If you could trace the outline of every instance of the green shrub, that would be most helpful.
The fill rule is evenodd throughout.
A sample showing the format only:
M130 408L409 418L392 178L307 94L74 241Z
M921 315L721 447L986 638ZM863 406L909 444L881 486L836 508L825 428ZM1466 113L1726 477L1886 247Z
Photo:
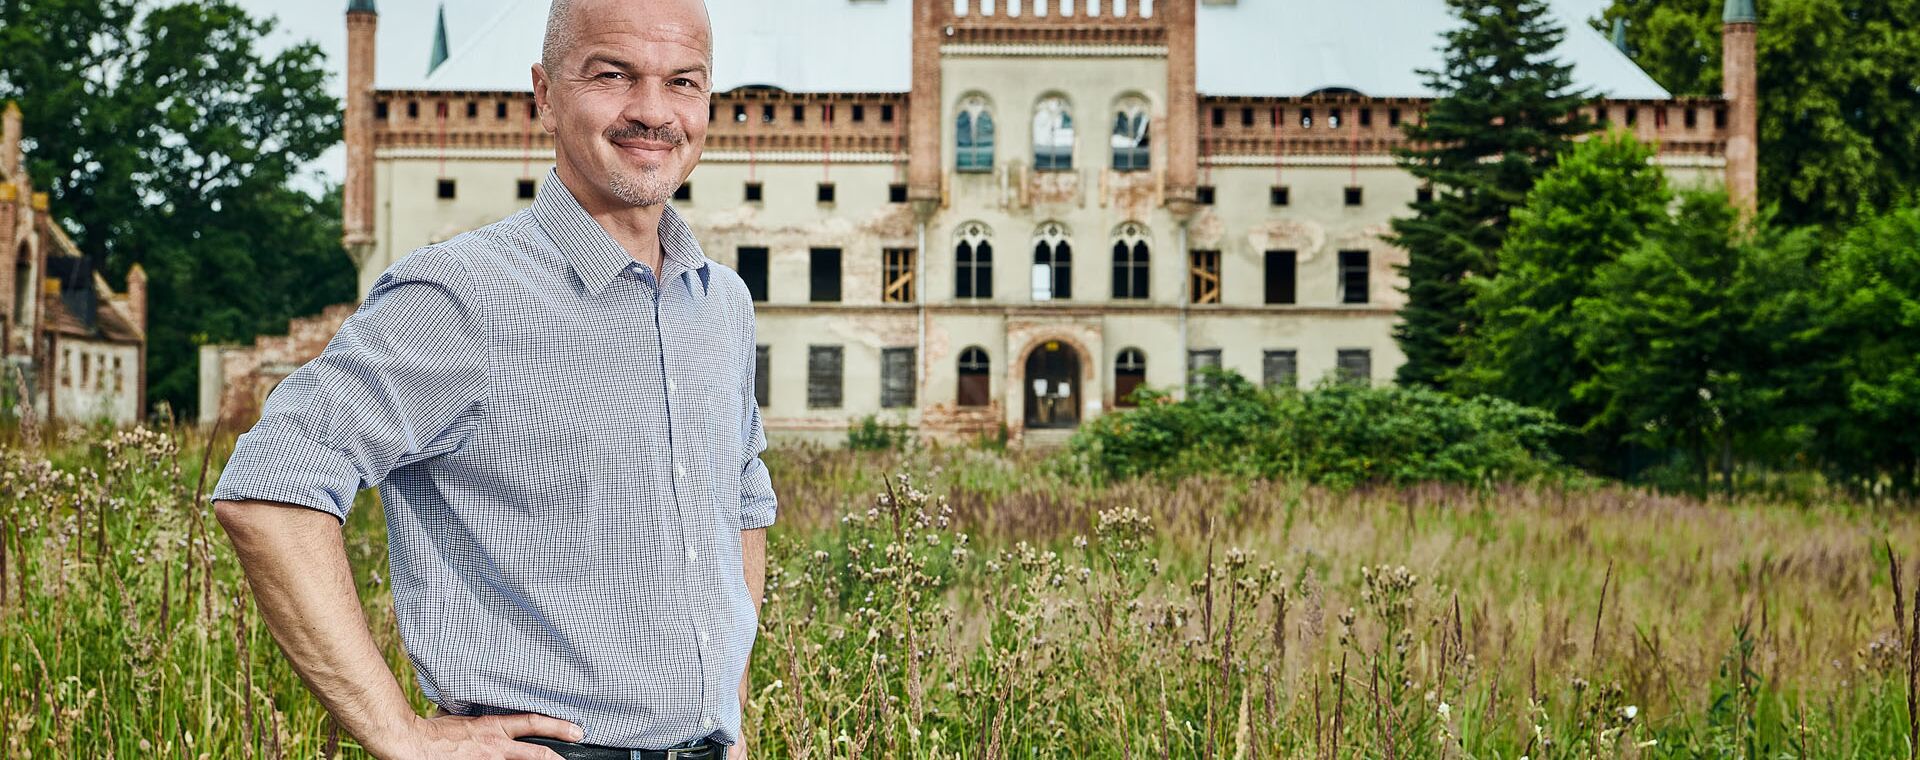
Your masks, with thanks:
M855 422L848 425L847 446L851 450L866 451L895 451L904 449L911 440L913 435L911 427L903 422L891 423L881 421L874 415L868 415Z
M1205 472L1274 479L1302 479L1337 487L1424 482L1477 483L1498 480L1520 480L1564 471L1550 449L1555 438L1568 432L1549 413L1492 397L1459 398L1428 389L1326 382L1311 390L1257 387L1236 372L1207 368L1183 401L1175 401L1164 391L1141 389L1138 409L1107 414L1082 427L1068 447L1080 470L1097 478L1145 475L1174 478Z

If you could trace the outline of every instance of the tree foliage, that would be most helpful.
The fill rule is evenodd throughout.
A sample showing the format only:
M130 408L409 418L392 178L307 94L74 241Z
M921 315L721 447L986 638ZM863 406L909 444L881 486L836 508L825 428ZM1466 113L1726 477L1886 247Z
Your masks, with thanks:
M1820 458L1844 481L1870 486L1885 477L1887 484L1908 494L1920 493L1920 205L1910 201L1885 214L1864 220L1831 247L1821 266L1816 302L1820 306L1817 342L1826 361L1816 366L1813 378L1819 385L1817 414L1822 430Z
M1421 121L1408 123L1404 132L1416 147L1400 150L1399 161L1412 175L1435 189L1433 200L1414 203L1412 216L1394 220L1392 242L1408 251L1406 305L1395 336L1408 359L1398 372L1402 383L1443 386L1447 370L1460 364L1463 337L1474 329L1469 277L1491 275L1512 207L1521 203L1540 174L1575 136L1591 130L1591 123L1579 108L1587 96L1574 86L1572 67L1555 57L1566 30L1557 25L1547 0L1446 0L1462 25L1445 33L1445 59L1441 69L1421 71L1429 86L1440 94Z
M324 61L316 44L299 44L271 56L260 50L273 25L224 0L198 0L162 5L144 0L13 0L0 6L0 98L18 99L23 109L30 171L81 250L118 286L133 263L142 263L150 275L149 394L186 413L196 406L199 344L246 341L261 333L284 330L287 320L354 297L354 269L340 247L336 193L309 194L291 186L301 168L340 139L339 102L326 94Z
M1760 189L1763 202L1777 204L1782 223L1833 225L1853 218L1863 209L1883 209L1920 186L1920 0L1766 0L1760 2L1757 44L1760 133ZM1722 94L1722 0L1617 0L1598 23L1608 27L1616 17L1628 21L1629 55L1662 85L1681 95L1718 96Z

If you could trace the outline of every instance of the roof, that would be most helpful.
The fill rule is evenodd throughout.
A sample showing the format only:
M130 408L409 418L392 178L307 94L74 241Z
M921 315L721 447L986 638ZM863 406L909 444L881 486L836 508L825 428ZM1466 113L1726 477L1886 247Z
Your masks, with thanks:
M1330 88L1346 88L1374 97L1433 97L1417 70L1441 65L1441 33L1456 24L1443 0L1240 0L1233 5L1201 3L1197 11L1197 88L1203 95L1295 97ZM767 85L795 92L905 92L910 89L911 0L706 0L715 33L714 91L725 91L748 85ZM550 0L515 0L469 40L457 40L451 58L423 78L394 70L378 78L380 89L524 92L530 90L530 65L538 58ZM1596 95L1622 99L1665 99L1671 96L1572 9L1579 0L1556 0L1554 11L1568 32L1560 52L1573 66L1576 85ZM423 47L432 44L432 30L382 30L386 33L416 34Z

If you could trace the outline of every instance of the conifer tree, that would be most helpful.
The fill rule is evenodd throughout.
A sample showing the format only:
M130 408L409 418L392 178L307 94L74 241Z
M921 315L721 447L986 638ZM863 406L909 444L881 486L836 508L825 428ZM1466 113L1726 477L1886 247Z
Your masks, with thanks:
M1464 337L1475 328L1468 278L1491 276L1512 209L1521 203L1537 179L1574 137L1593 128L1581 109L1588 95L1575 89L1571 66L1555 57L1566 31L1552 14L1549 0L1446 0L1462 25L1445 33L1445 61L1440 69L1420 71L1439 95L1423 118L1405 127L1411 146L1397 153L1402 166L1435 191L1432 200L1413 203L1414 215L1393 221L1392 242L1408 251L1406 303L1395 336L1407 358L1398 375L1402 383L1445 387L1448 372L1462 363Z

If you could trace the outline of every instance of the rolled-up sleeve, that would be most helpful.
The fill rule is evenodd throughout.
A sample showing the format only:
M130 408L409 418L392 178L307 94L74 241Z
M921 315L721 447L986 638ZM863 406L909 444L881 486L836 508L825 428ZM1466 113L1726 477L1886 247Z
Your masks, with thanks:
M267 500L298 505L330 513L344 522L358 489L379 486L394 469L457 449L478 425L487 390L487 344L483 319L477 314L471 279L465 267L438 249L426 248L404 257L379 277L358 309L345 322L320 355L288 375L267 397L258 424L240 436L209 498L213 500Z
M742 422L744 459L741 480L741 529L748 530L767 527L776 521L777 502L768 471L760 456L767 446L755 390L757 366L757 347L751 301L744 306L747 311L747 331L744 380L740 394L743 401Z

